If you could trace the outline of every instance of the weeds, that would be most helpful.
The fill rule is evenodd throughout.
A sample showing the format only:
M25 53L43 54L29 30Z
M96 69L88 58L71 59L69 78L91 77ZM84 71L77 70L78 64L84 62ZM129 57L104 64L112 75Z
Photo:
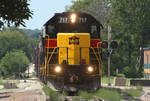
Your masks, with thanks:
M114 101L121 101L121 98L119 94L116 90L110 90L103 88L102 88L96 92L95 95L96 96L105 100Z
M139 84L136 86L136 90L141 91L143 91L142 85L141 87Z
M87 101L88 100L93 98L93 95L90 93L82 91L79 91L78 94L80 96Z
M141 91L139 91L135 89L132 88L128 90L128 94L134 97L140 97L142 95Z
M103 84L109 83L108 82L108 77L105 76L101 78L102 85ZM110 82L112 85L114 78L114 77L110 77Z
M77 97L75 98L73 98L72 101L81 101L81 98Z
M21 82L18 80L17 80L14 82L16 86Z
M142 94L143 89L141 85L140 87L139 83L136 87L136 89L131 88L128 90L127 91L130 96L135 97L140 97Z
M33 73L32 71L32 77L35 77L36 76L34 71Z
M59 101L60 99L60 93L57 92L52 90L49 88L45 86L44 88L43 86L43 90L47 96L49 96L52 101Z
M4 83L2 76L0 79L0 85L3 85Z

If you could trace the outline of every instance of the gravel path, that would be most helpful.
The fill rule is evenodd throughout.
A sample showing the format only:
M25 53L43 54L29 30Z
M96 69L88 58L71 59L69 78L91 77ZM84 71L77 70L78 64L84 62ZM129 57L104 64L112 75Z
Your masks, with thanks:
M24 80L20 80L20 83L18 84L16 89L8 89L0 90L0 101L46 101L46 97L42 89L42 88L44 84L41 82L40 81L38 78L34 77L35 78L30 78L24 82ZM32 72L34 72L34 65L30 64L29 70L30 76L30 77L32 76Z
M23 81L25 80L20 80L20 82L16 89L12 89L0 90L0 101L45 101L46 99L44 92L42 90L42 85L43 85L42 83L38 81L38 78L36 78L37 80L26 80L26 82Z

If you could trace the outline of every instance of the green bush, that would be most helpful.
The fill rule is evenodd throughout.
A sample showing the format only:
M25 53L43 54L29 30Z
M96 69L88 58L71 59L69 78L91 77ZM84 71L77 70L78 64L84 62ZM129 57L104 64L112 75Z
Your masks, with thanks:
M94 95L105 100L114 101L121 101L121 98L119 94L116 90L110 90L103 88L102 88L96 92L95 93Z

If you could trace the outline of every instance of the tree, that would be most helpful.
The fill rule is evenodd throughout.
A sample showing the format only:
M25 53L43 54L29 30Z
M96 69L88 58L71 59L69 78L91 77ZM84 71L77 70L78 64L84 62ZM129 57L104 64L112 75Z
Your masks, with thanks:
M18 26L20 25L25 26L25 24L24 20L28 20L31 16L32 17L31 15L33 14L31 10L28 8L29 4L28 1L30 0L1 0L0 3L0 19L1 17L0 22L0 28L6 23L9 27L11 23L12 24L15 24L13 25Z
M29 59L31 59L32 48L31 47L30 42L28 38L25 34L21 33L21 31L17 30L18 31L14 30L14 31L5 30L2 32L0 32L0 58L1 60L3 56L4 57L8 50L9 51L15 52L17 50L21 50L26 54Z
M29 29L21 29L22 32L26 34L29 38L32 38L38 40L40 39L40 34L41 36L42 31L37 29L33 30Z
M19 65L21 67L20 70L22 72L24 72L26 70L25 65L25 64L29 64L29 60L25 54L26 53L22 53L24 52L20 50L19 51L13 52L7 52L7 54L2 58L1 67L2 72L4 77L9 77L15 75L17 75L19 72Z
M135 69L136 60L138 55L139 49L141 47L145 47L149 45L150 43L150 41L148 40L150 37L150 28L149 30L150 24L150 18L149 20L150 12L150 7L149 9L150 4L150 0L112 0L111 4L112 8L111 21L112 28L113 26L112 32L119 41L120 39L120 47L119 51L121 56L120 62L124 63L125 64L120 66L129 67ZM141 68L142 66L144 64L141 64ZM143 62L143 60L140 61Z

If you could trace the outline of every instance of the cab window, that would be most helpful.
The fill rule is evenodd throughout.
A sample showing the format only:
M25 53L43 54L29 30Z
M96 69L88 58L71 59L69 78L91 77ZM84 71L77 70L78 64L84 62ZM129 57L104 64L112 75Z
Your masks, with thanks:
M91 37L92 39L97 38L99 37L98 32L98 28L96 24L92 24L94 25L91 25Z
M56 38L57 36L55 32L55 27L52 25L48 25L47 27L47 31L50 36L50 38Z

